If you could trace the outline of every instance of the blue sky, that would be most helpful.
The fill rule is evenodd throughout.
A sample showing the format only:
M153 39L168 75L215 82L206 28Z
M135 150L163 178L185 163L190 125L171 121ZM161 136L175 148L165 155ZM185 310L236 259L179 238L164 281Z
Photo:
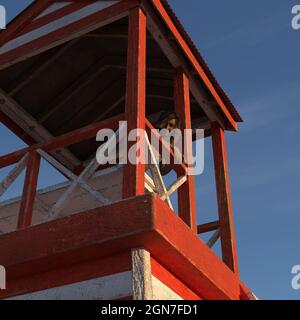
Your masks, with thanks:
M227 133L227 142L233 201L241 276L245 283L250 286L257 295L264 299L300 299L300 290L294 291L291 286L291 270L293 265L300 264L300 202L299 191L300 169L300 146L299 142L300 94L300 30L296 31L291 28L291 8L300 1L266 0L262 1L216 0L168 0L172 6L211 68L213 72L245 120L241 125L238 133ZM215 189L210 148L210 139L206 141L205 173L196 178L197 194L198 223L203 223L216 217ZM0 153L4 154L24 145L0 125L1 147ZM0 4L6 6L9 20L32 1L0 0ZM62 179L58 175L50 174L49 168L44 164L45 174L40 180L40 186Z

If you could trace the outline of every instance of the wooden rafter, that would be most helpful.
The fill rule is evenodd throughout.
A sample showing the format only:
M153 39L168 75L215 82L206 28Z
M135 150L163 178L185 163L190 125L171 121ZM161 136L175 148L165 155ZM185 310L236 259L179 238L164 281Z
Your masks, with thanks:
M91 121L98 121L104 119L107 114L111 111L115 109L115 107L119 105L120 101L124 96L124 89L123 87L125 82L124 77L118 77L117 79L113 79L106 87L105 89L98 92L96 96L91 98L84 104L73 108L70 116L66 120L70 127L76 126L76 120L85 118L85 115L93 116ZM59 123L55 129L58 134L62 134L65 130L65 125L60 123ZM104 111L98 116L92 114L96 104L100 110ZM106 101L110 101L108 105L105 104Z
M41 114L37 116L38 123L44 123L52 115L61 108L69 101L81 90L89 84L99 76L103 72L109 68L105 63L105 59L101 58L99 62L94 65L90 66L86 72L85 72L77 79L72 83L57 96L47 105L45 106L44 110Z
M200 234L205 233L216 230L217 229L220 227L220 222L218 221L212 221L214 222L207 223L200 225L197 226L197 233Z
M9 88L8 93L11 97L15 95L25 87L32 81L35 79L44 71L49 67L60 57L70 48L77 42L80 40L78 39L74 39L63 46L59 49L49 58L44 62L40 64L36 67L34 65L34 69L30 70L22 80L20 81L16 84L10 89Z

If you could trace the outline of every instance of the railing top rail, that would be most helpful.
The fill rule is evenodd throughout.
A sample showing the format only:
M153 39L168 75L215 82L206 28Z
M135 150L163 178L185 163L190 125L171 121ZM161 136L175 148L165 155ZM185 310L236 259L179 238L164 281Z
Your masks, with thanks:
M0 168L6 167L13 164L17 163L24 155L35 150L41 149L47 152L52 151L84 141L96 136L97 132L102 129L107 128L116 129L118 126L120 121L124 120L125 117L123 113L114 117L107 119L101 121L67 133L60 136L54 138L45 142L39 143L0 157Z

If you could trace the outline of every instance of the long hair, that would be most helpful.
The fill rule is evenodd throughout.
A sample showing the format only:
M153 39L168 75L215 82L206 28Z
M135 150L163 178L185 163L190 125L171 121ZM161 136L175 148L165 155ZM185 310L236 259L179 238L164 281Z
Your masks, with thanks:
M180 128L180 119L176 112L174 111L164 111L160 116L155 126L158 129L164 128L168 122L169 121L175 119L176 121L176 128Z

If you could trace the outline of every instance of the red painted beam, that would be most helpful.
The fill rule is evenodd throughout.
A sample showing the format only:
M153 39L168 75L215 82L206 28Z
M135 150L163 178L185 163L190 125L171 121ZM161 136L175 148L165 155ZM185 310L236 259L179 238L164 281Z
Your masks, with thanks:
M46 271L38 273L32 272L34 273L23 277L11 278L8 273L8 281L9 285L5 291L0 291L0 298L6 298L18 295L27 294L33 292L71 284L78 282L90 280L95 278L107 276L123 272L129 271L132 269L131 260L131 251L121 252L114 255L102 257L91 260L83 261L77 264L65 265L58 269L50 269Z
M238 274L238 263L235 234L233 217L231 196L227 157L225 137L224 131L217 122L213 123L211 128L212 136L213 151L215 172L216 187L218 202L218 206L221 236L222 252L223 260L234 272Z
M213 222L212 222L200 225L197 226L197 233L200 234L216 230L217 229L221 226L220 225L219 221L215 221Z
M135 7L139 4L139 0L123 0L111 6L90 15L59 29L39 38L1 55L0 56L0 66L5 66L13 63L25 57L29 57L53 47L71 39L74 39L82 34L83 30L87 30L87 32L92 29L96 25L100 25L101 22L105 23L111 21L111 22L126 16L128 11L131 8ZM3 42L4 44L7 40L6 38ZM4 35L7 32L3 32Z
M237 124L231 115L226 106L217 92L212 83L208 77L195 56L179 31L168 14L160 0L151 0L151 2L154 7L160 15L166 25L174 38L177 42L197 72L199 76L203 81L206 86L213 96L218 104L217 105L221 112L227 120L229 125L232 130L237 131Z
M108 128L115 129L119 127L119 121L124 120L124 116L125 115L121 114L116 116L84 127L65 134L51 139L46 142L41 143L33 145L30 147L22 149L4 156L0 156L0 168L2 168L13 164L19 161L25 154L34 150L41 149L48 152L64 147L66 147L91 138L96 137L96 135L99 130Z
M8 25L6 30L1 32L0 39L0 47L15 37L24 28L36 17L45 9L51 4L53 3L53 0L44 0L42 1L36 1L28 7L24 13L22 13L18 16L10 23Z
M36 144L36 141L28 135L27 135L25 131L23 130L16 124L5 114L1 111L0 112L0 122L2 123L18 137L26 143L26 144L31 145Z
M30 23L30 24L19 33L18 36L25 34L43 26L51 22L61 18L71 13L84 7L88 4L88 0L87 0L83 2L74 3L74 2L66 6L56 10L55 11L42 16L42 17L37 18Z
M30 226L32 221L32 217L37 185L40 165L40 155L36 151L32 151L29 156L28 161L26 174L25 178L22 198L20 206L17 228L20 229L25 228Z
M171 273L152 257L151 258L151 272L153 276L163 283L169 288L183 299L186 300L203 300L200 296L196 294L188 287L176 277Z
M177 69L175 73L174 82L174 92L175 110L179 117L181 121L181 126L182 136L184 137L185 133L185 129L191 129L191 122L190 99L189 81L186 75L181 69ZM194 177L190 172L187 176L187 180L178 190L178 214L189 227L197 234L197 225L195 188L194 185ZM186 142L183 146L184 153L189 164L192 157L192 134L190 131L191 135L191 141L184 141ZM192 171L191 166L188 170ZM186 139L183 140L188 140L188 134Z
M145 130L146 87L146 17L144 12L138 7L130 10L129 16L128 39L127 75L126 93L125 116L128 126L127 125L128 134L131 130L138 129ZM144 194L145 186L145 164L140 163L134 164L129 163L124 166L123 173L123 198ZM130 150L135 143L128 141L128 150ZM140 137L140 145L145 145L144 137ZM144 147L140 147L140 154L142 158L144 151Z

